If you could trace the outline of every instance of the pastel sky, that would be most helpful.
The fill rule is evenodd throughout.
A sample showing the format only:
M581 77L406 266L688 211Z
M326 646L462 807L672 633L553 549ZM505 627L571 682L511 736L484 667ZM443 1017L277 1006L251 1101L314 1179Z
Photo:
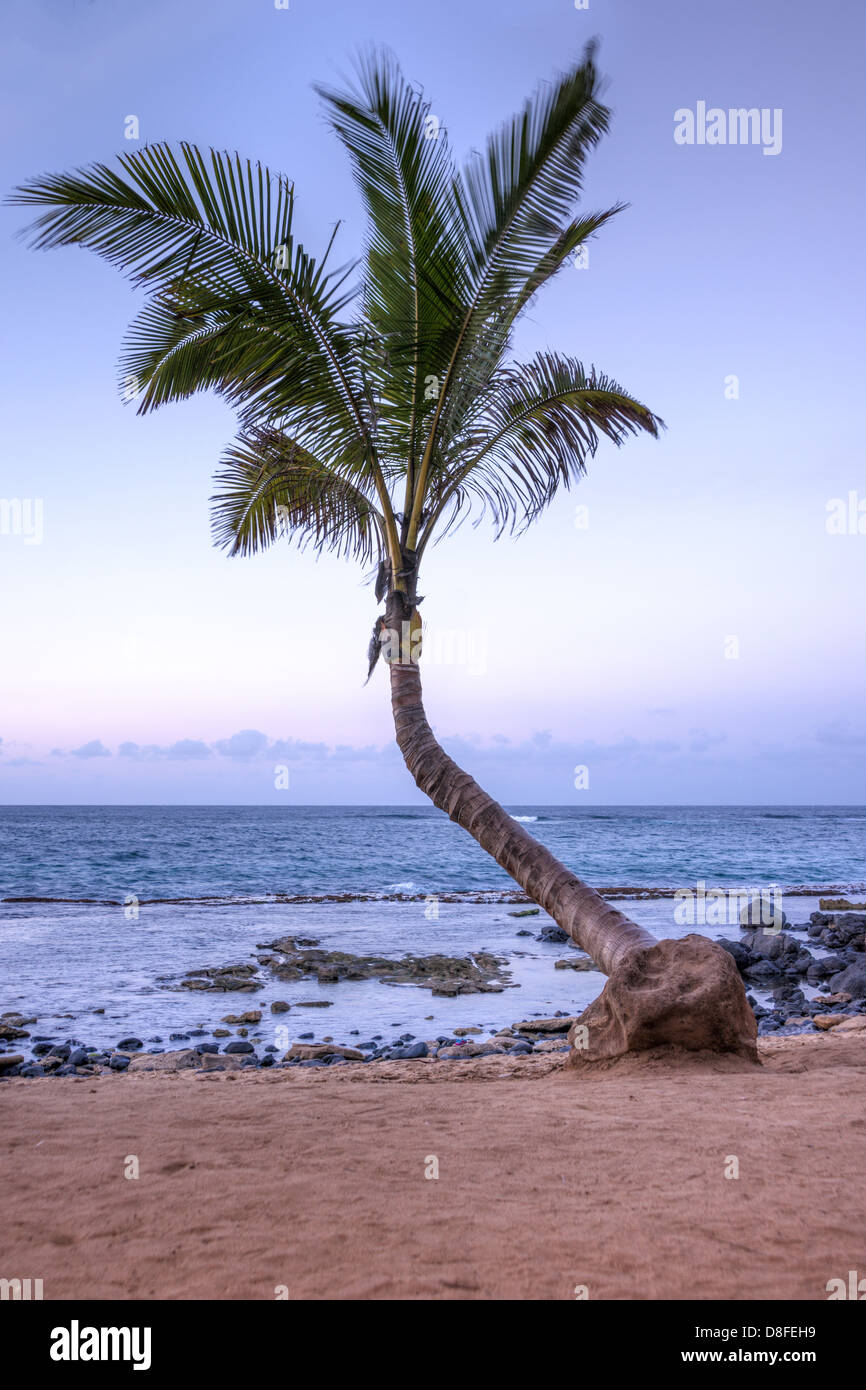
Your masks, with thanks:
M424 681L430 718L449 750L507 803L862 803L866 762L864 628L866 489L863 442L863 50L866 10L858 0L726 0L725 4L633 0L439 0L431 5L394 0L181 0L7 0L2 9L2 187L126 151L125 117L138 116L141 142L183 138L259 157L295 180L302 240L315 249L340 217L343 259L358 253L364 235L359 202L342 149L325 127L310 83L346 73L359 43L387 42L430 98L460 159L594 34L616 117L588 172L586 205L632 204L591 246L587 267L569 269L537 302L518 342L518 356L552 346L599 365L667 420L664 438L601 448L586 479L516 543L467 526L428 555L421 583L429 629ZM210 545L208 502L213 472L235 429L231 410L206 396L141 418L118 395L116 362L122 334L139 301L121 275L82 250L34 254L14 238L23 210L2 208L6 366L0 501L40 500L42 535L24 535L11 507L0 513L0 802L410 802L420 799L394 748L385 671L363 687L375 599L353 564L281 547L253 560L230 560ZM700 104L782 112L775 154L756 144L677 144L676 113ZM277 766L289 768L289 789L275 787ZM834 523L834 499L844 500L846 521Z

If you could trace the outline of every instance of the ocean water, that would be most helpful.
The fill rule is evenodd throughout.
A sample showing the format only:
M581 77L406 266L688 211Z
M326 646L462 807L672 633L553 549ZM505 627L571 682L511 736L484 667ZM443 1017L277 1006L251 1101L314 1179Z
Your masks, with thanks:
M409 1032L424 1038L462 1026L498 1027L530 1015L580 1009L603 988L602 975L554 969L574 948L536 940L546 916L514 917L516 886L465 832L432 807L0 807L0 1008L37 1014L31 1033L103 1046L130 1034L169 1048L168 1032L217 1026L223 1014L262 1008L259 1043L283 1046L307 1032L346 1041ZM866 807L587 808L513 807L507 808L585 880L619 898L621 908L661 938L700 929L710 935L738 935L734 926L679 925L674 916L673 890L703 884L733 889L776 885L792 921L805 921L823 893L866 893ZM366 981L319 986L315 979L288 984L271 981L258 993L205 996L177 988L187 970L252 960L257 946L285 934L315 938L323 948L392 956L492 951L506 961L512 985L501 994L435 998L425 989ZM271 1017L267 1006L279 998L291 1004L291 1012ZM304 1007L326 999L327 1008Z

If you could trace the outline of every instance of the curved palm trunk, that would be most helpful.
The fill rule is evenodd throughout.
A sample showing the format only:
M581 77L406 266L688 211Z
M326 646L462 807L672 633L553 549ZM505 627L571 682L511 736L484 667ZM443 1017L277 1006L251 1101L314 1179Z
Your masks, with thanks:
M439 809L461 825L594 961L609 978L602 995L580 1017L569 1033L573 1060L595 1059L660 1045L733 1052L756 1060L756 1022L730 954L700 935L660 942L606 901L536 840L451 759L435 738L424 711L419 666L411 659L406 606L400 594L390 595L386 612L386 631L391 634L390 685L397 744L417 785Z
M535 839L463 770L450 758L433 735L423 707L419 666L396 664L390 666L392 703L397 740L407 766L419 788L453 820L459 823L598 965L608 976L629 951L654 944L655 938L606 901Z

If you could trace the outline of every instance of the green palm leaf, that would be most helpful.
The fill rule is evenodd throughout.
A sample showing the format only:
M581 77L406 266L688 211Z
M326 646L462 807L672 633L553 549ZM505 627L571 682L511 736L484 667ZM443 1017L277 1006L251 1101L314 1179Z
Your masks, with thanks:
M664 422L614 381L593 369L588 372L578 360L551 353L541 353L529 362L500 370L490 390L480 399L476 418L462 440L463 461L438 475L431 499L432 514L418 546L423 551L437 527L443 535L466 507L475 502L491 512L499 534L508 526L524 528L551 502L561 487L567 489L585 473L587 460L594 455L602 436L619 445L630 435L642 430L656 437Z
M382 518L362 486L317 459L293 439L275 430L252 429L243 434L225 453L222 468L215 479L219 489L211 500L214 542L234 555L254 554L282 536L290 536L303 548L310 543L316 551L328 550L350 556L364 563L379 559L384 548Z

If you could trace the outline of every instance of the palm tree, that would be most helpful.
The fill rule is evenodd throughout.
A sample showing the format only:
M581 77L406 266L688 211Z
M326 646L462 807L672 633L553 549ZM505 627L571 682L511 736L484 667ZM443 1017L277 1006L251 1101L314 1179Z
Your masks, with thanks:
M490 514L497 533L522 530L583 473L602 436L618 445L638 430L656 436L662 421L612 379L566 355L547 351L519 364L509 356L514 327L535 296L624 205L577 213L586 157L609 126L592 45L579 62L537 91L459 174L450 154L446 131L388 54L372 52L359 61L356 87L342 91L318 87L331 125L347 150L370 220L359 291L348 284L355 266L330 266L336 229L319 261L309 255L293 234L294 188L285 178L232 154L158 144L72 173L35 178L16 190L12 202L44 210L29 229L35 247L85 245L124 271L148 296L128 333L121 359L121 380L142 413L210 387L238 409L240 434L224 457L213 502L214 540L234 555L251 555L283 536L350 556L374 570L376 602L385 601L371 640L370 670L382 651L388 664L397 741L418 787L472 835L610 977L602 995L581 1018L583 1053L593 1058L667 1042L754 1054L755 1023L730 956L700 936L658 943L556 859L447 755L435 738L422 707L418 576L426 548L468 514Z

